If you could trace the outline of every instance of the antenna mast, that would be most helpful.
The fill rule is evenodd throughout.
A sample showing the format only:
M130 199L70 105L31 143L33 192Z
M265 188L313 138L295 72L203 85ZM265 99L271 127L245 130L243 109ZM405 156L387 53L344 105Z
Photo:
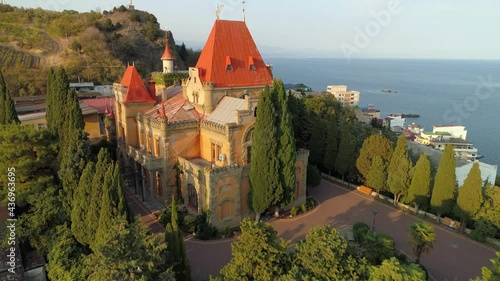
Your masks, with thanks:
M242 1L243 7L243 21L246 22L245 7L246 1L244 0Z

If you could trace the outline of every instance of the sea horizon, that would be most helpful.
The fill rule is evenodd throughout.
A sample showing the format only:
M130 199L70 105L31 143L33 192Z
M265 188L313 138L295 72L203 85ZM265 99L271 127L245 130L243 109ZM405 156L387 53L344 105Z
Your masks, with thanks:
M359 107L374 104L381 112L381 119L392 113L419 114L421 118L407 118L406 127L411 121L421 125L430 132L433 125L454 124L464 125L468 131L467 137L484 157L479 161L500 166L500 151L497 147L497 143L500 138L500 132L491 129L491 121L498 119L496 113L500 107L500 60L452 59L438 59L354 58L348 61L344 58L283 58L265 58L267 63L272 64L274 77L282 79L284 83L296 84L302 83L316 91L326 91L327 85L347 85L348 90L361 91ZM392 89L398 93L382 93L381 89Z

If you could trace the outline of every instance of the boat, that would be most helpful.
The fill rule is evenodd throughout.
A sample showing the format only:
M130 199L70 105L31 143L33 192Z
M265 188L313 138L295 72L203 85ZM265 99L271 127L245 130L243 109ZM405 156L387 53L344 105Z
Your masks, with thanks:
M411 113L413 114L402 114L402 118L419 118L420 116L419 114L415 114Z
M397 93L397 91L389 89L382 89L381 92L388 93Z
M477 153L476 155L476 159L479 159L484 158L484 155Z

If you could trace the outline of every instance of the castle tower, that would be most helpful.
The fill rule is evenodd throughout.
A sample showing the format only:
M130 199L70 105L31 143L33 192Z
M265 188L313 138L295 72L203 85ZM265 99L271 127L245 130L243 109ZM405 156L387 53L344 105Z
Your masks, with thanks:
M118 145L124 144L136 147L138 144L136 114L152 107L157 102L151 95L147 89L135 67L136 66L128 66L120 83L114 83L115 105L116 113L115 113L117 136L119 143Z
M175 57L173 56L167 42L163 56L162 55L161 59L163 62L163 73L173 73L174 71L174 63Z

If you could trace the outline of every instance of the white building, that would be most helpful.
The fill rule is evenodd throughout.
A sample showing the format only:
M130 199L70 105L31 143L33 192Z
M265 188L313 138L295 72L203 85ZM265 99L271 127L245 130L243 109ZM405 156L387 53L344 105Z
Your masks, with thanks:
M390 114L385 120L385 125L392 131L397 133L401 133L404 130L405 126L405 118L403 118L401 114Z
M343 106L356 106L359 104L360 92L358 91L347 91L347 86L345 85L329 85L331 86L327 86L327 91L328 93L333 95L337 100L343 104Z
M437 125L433 126L433 132L435 133L442 132L446 132L450 134L451 138L459 138L466 141L467 131L465 127L466 126L458 125Z
M472 143L466 140L467 132L466 127L459 125L447 125L443 126L439 125L433 127L433 132L423 132L419 135L417 135L415 141L422 144L434 147L435 149L442 150L448 145L453 145L454 147L456 157L458 157L463 160L472 161L476 161L478 154L478 149L474 147Z

